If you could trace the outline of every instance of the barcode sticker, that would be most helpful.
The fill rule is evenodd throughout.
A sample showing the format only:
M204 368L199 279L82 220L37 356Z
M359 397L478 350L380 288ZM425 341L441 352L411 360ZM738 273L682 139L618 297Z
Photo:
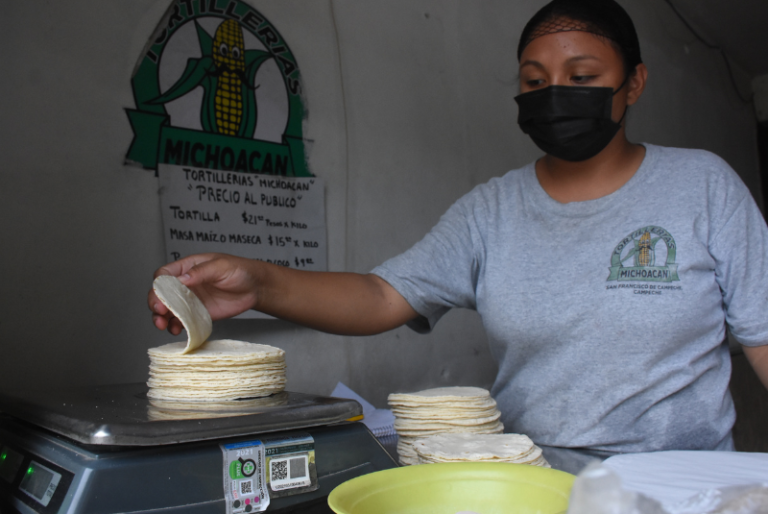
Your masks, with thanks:
M308 454L279 458L273 457L270 461L270 488L275 491L292 488L303 487L310 485L311 481L309 477L308 466Z
M319 487L317 475L315 445L311 435L301 432L285 435L266 436L262 440L265 446L266 477L270 498L279 498L316 491Z

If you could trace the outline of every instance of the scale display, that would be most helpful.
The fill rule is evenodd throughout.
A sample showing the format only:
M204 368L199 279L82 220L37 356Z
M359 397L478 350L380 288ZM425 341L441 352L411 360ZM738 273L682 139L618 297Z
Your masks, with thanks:
M32 460L19 487L22 491L44 506L48 506L62 477L60 474Z
M0 473L0 513L13 512L45 514L58 514L75 476L74 473L45 458L29 448L2 430L3 422L7 422L9 418L0 415ZM20 433L28 434L33 428L26 425Z

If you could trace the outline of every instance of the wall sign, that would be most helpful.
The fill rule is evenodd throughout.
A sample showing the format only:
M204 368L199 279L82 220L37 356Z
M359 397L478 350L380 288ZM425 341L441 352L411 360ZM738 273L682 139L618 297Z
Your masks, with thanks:
M131 77L136 109L126 109L135 136L126 156L126 162L157 170L159 163L217 170L290 176L311 176L306 164L301 128L304 114L298 65L286 42L266 18L247 4L238 0L174 0Z
M324 217L316 214L324 212L324 191L322 179L312 177L280 177L272 175L251 174L160 164L161 205L167 256L169 262L194 253L220 252L258 259L287 267L316 271L327 270L326 230Z
M221 252L262 260L283 266L316 271L327 270L327 256L323 181L311 175L306 163L302 127L305 113L298 66L285 40L263 15L240 0L174 0L140 59L131 79L136 108L126 110L135 135L125 160L156 171L159 178L162 216L167 260L172 261L194 253ZM251 311L240 317L262 317Z

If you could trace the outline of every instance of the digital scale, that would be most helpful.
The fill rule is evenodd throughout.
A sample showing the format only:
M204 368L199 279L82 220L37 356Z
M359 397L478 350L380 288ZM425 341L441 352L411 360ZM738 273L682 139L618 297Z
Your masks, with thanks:
M259 512L266 505L266 513L328 513L327 497L333 488L345 481L364 474L398 466L364 424L353 421L362 418L362 409L356 401L286 391L266 398L217 403L156 401L148 399L145 383L32 392L22 391L0 395L0 512L31 514L77 513L98 514L127 513L198 514Z

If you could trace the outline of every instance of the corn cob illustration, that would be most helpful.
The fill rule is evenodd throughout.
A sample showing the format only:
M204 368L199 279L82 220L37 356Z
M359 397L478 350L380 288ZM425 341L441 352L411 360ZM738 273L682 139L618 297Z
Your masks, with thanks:
M241 77L245 70L244 40L241 28L235 20L225 20L218 28L214 36L213 45L213 59L217 68L222 70L217 83L215 94L215 116L217 132L228 135L237 135L242 117L242 81Z
M199 86L203 88L204 93L201 112L201 123L204 130L212 133L251 138L255 131L258 114L253 83L256 73L261 65L273 56L268 52L259 50L245 50L242 28L236 21L229 19L219 25L213 38L195 21L195 25L202 58L190 58L182 75L167 91L148 103L155 104L163 104L183 96Z
M655 265L655 254L651 239L651 234L647 230L641 237L638 244L638 250L635 256L635 265L641 267L647 267Z
M634 258L634 265L637 267L650 267L655 265L655 249L656 245L661 238L660 237L652 238L651 237L650 231L646 230L642 235L639 240L634 240L634 246L619 262L623 265L624 262L631 258Z

